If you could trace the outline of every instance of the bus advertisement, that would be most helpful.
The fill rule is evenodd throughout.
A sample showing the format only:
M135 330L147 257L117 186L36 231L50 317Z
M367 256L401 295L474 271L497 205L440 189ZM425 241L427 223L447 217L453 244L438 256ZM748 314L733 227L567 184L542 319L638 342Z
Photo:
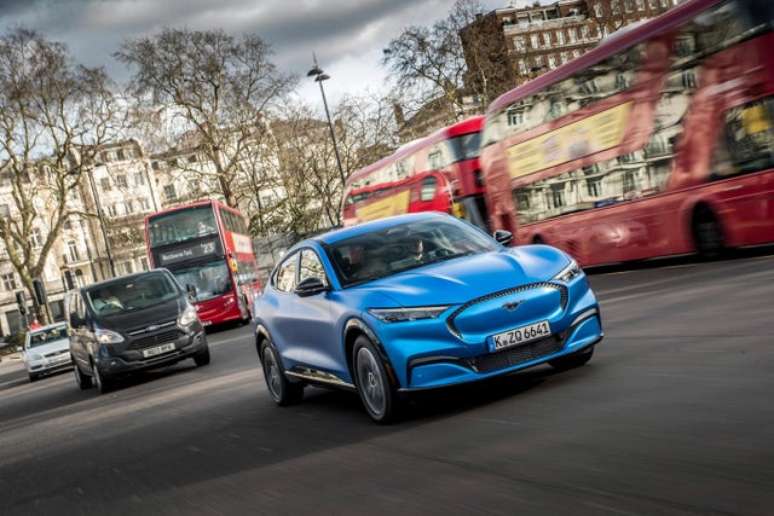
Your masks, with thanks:
M465 218L484 227L486 219L481 173L478 163L480 132L484 116L477 116L446 127L427 137L402 147L394 154L356 172L348 179L343 198L342 219L345 226L398 214L425 211L441 211Z
M147 216L145 220L145 235L149 261L152 267L161 267L169 269L181 285L192 293L199 318L205 326L235 321L249 322L251 315L254 296L260 288L256 273L256 259L245 221L240 212L214 200L207 200L165 210Z
M546 243L566 250L585 266L696 252L712 257L727 247L755 245L774 241L774 65L771 0L691 0L648 22L612 35L590 52L499 97L487 110L481 156L491 228L514 232L518 243Z

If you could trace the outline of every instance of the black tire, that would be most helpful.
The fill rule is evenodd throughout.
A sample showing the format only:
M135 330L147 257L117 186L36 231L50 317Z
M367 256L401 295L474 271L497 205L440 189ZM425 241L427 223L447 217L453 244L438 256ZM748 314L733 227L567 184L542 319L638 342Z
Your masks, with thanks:
M93 385L93 381L91 376L84 375L77 364L74 364L74 374L76 383L81 390L86 390L90 389Z
M720 222L711 209L705 207L703 208L698 208L694 215L692 228L696 251L701 258L708 259L712 259L717 258L723 254L726 249L724 233Z
M113 387L113 382L111 378L104 375L100 373L99 369L96 364L92 363L92 368L93 374L92 379L98 393L101 394L105 394L111 391Z
M28 374L30 383L32 383L38 380L38 375L37 375L33 373L30 373Z
M263 372L269 394L277 405L282 406L286 406L298 403L303 400L304 384L299 382L292 382L287 379L283 366L271 344L265 339L261 345L261 352L260 354Z
M206 344L204 349L196 353L193 357L193 359L197 367L205 366L209 364L211 360L209 348Z
M562 371L580 367L584 365L590 361L594 352L594 346L592 346L568 356L562 357L549 361L549 364L556 369Z
M394 421L398 418L401 406L401 401L382 361L375 345L366 337L362 335L355 340L352 353L352 360L353 376L357 390L364 408L372 420L380 424L386 424Z

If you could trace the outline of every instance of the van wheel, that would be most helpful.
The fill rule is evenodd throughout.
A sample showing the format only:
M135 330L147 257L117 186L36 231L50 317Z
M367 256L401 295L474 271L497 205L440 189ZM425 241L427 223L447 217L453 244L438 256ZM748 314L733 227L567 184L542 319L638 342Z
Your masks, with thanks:
M357 391L368 414L375 422L382 424L390 423L397 418L400 406L400 401L374 344L366 337L362 335L356 339L353 348L353 356L352 361Z
M92 377L83 374L81 370L80 371L80 366L76 363L74 366L74 375L76 383L81 390L86 390L91 388L93 384Z
M109 393L113 386L113 381L108 377L106 377L100 373L99 369L96 364L92 363L93 379L96 389L99 394L104 394Z
M721 225L718 219L711 209L705 207L701 207L695 212L693 223L693 233L696 251L702 258L709 259L720 257L725 249L725 241Z
M211 362L209 347L205 346L203 350L196 353L193 357L193 359L197 367L207 366Z
M281 363L273 348L268 341L264 340L262 344L260 355L266 384L270 395L276 404L280 406L287 406L300 402L303 398L304 384L291 382L287 378Z

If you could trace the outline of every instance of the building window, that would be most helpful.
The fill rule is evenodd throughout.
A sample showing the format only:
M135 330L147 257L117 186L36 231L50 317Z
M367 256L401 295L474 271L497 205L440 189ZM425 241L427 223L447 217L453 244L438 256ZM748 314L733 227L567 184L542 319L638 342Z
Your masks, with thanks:
M532 48L535 49L539 48L539 35L537 34L531 34L530 39Z
M124 266L125 274L132 274L134 271L134 269L132 261L125 261Z
M122 148L117 151L117 159L120 160L125 160L125 154Z
M561 53L561 61L563 64L569 61L570 57L569 52L564 51L562 52Z
M43 241L40 229L37 227L33 227L31 233L31 242L34 248L38 248L42 246Z
M66 219L63 223L63 227L65 230L69 230L72 229L72 223L70 219Z
M624 0L624 4L625 10L628 14L629 13L633 12L635 8L634 4L634 0Z
M80 260L80 256L78 250L77 245L75 241L68 241L67 245L68 253L67 255L69 262L76 262Z
M111 204L107 206L108 215L112 217L116 217L117 215L117 211L116 206L115 204Z
M169 184L164 186L164 190L163 188L165 198L169 201L174 201L177 199L177 195L174 184Z
M595 2L594 7L594 13L596 18L600 18L600 20L603 16L603 11L601 2Z
M596 178L590 178L586 179L586 183L588 195L592 197L600 197L602 194L601 185L602 177L598 177Z
M578 36L577 29L576 27L572 27L568 29L569 42L572 44L576 43Z
M547 32L543 32L545 33L542 33L543 44L545 48L550 48L551 46L550 34Z
M143 211L147 211L150 210L150 204L147 198L144 197L139 199L140 206Z
M120 188L124 189L128 187L127 179L125 175L117 175L115 179L116 179L116 184L118 188Z
M658 0L649 0L649 6L651 10L655 12L658 8Z
M100 185L102 190L106 192L111 191L112 187L110 181L110 179L106 177L102 177L100 181Z
M564 183L551 185L551 191L548 197L549 205L552 208L559 208L565 206L564 189Z
M513 40L515 49L519 52L524 52L526 49L526 45L525 38L522 36L516 36Z
M194 163L198 161L197 156L195 153L188 156L188 162L190 163Z
M645 9L645 5L644 0L636 0L637 8L640 11L644 11Z
M170 168L174 168L177 167L178 163L178 162L176 158L172 158L168 160L167 159L167 164Z
M143 172L138 172L134 174L134 182L135 186L141 186L145 185L145 177Z
M14 273L7 273L1 275L3 286L6 291L13 291L18 288L15 275Z
M544 65L544 59L542 55L539 55L534 57L534 62L535 68L541 69Z
M133 213L134 209L134 204L132 200L127 200L125 203L125 211L127 215Z
M77 287L81 287L85 286L85 283L83 271L80 269L76 269L75 274L75 282Z
M157 161L152 161L151 166L152 169L154 170L158 170L159 168L159 162Z
M582 27L581 25L581 36L583 40L585 40L589 39L590 35L589 34L589 28L587 25L583 25Z
M572 51L572 54L574 58L577 58L581 56L581 51L578 49L576 49Z
M556 68L557 64L556 56L552 54L548 56L548 65L550 69L552 69Z
M565 40L564 33L561 29L556 31L556 36L557 44L559 45L563 45L565 44Z
M507 113L507 121L509 126L516 126L521 125L524 121L524 111L520 107L516 109L509 109Z
M669 5L669 0L660 0L660 4L662 8L667 8Z
M141 258L140 260L141 268L143 271L147 271L149 268L148 259L146 258Z
M519 72L522 76L527 74L527 67L525 62L523 58L518 60L518 66Z

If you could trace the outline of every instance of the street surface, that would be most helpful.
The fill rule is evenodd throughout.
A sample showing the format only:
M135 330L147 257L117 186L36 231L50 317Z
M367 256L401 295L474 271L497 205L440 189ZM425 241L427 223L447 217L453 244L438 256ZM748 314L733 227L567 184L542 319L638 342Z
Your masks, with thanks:
M766 254L710 263L681 261L595 274L590 278L602 302L606 336L589 366L557 375L546 366L491 382L424 395L413 403L404 422L381 428L370 421L352 394L307 388L306 402L286 409L275 407L267 395L248 326L210 334L213 364L199 370L187 362L130 380L105 397L78 390L70 372L29 385L19 362L0 364L0 514L208 514L305 513L328 514L490 513L503 514L774 514L774 256Z

